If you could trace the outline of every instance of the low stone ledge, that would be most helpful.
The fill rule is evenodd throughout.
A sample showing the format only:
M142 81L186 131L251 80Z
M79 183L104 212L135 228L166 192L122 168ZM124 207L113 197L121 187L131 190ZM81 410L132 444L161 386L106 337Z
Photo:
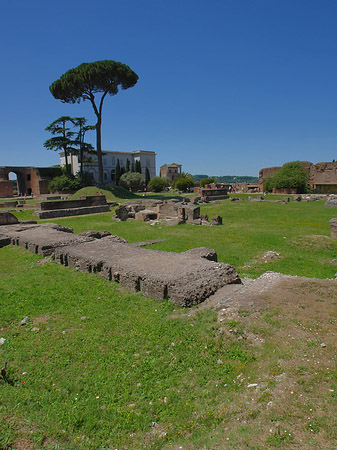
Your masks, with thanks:
M99 272L103 278L119 282L122 286L134 291L140 291L144 294L156 299L170 298L171 303L184 307L191 306L201 302L223 285L241 282L234 268L228 264L214 262L192 254L164 252L140 248L132 245L111 241L107 238L89 242L77 243L57 247L54 254L56 261L83 272Z
M330 198L325 202L325 206L332 207L337 207L337 198Z
M77 216L78 215L94 214L108 212L110 211L110 205L101 205L99 206L92 206L76 208L64 209L56 210L38 211L35 213L39 219L47 219L59 217Z

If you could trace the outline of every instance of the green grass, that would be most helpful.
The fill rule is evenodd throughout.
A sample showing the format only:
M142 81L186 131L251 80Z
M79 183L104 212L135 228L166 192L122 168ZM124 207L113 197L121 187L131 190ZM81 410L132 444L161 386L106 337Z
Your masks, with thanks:
M325 206L323 201L292 203L287 204L268 202L250 202L247 195L241 195L245 200L240 202L221 201L217 204L201 205L201 213L211 217L219 213L223 218L223 225L210 227L184 224L177 226L155 225L135 221L119 222L112 219L112 212L96 215L54 219L49 221L72 227L76 233L87 230L107 230L124 238L131 242L160 239L164 241L151 246L151 248L165 251L182 252L195 247L202 246L213 248L217 251L219 261L232 264L241 276L257 277L269 269L286 274L322 278L333 278L337 270L337 240L330 238L329 220L337 215L335 208ZM37 219L31 211L19 211L15 213L20 220ZM279 253L280 257L266 263L262 256L267 250ZM91 194L90 187L78 192L78 196ZM151 194L157 198L167 198L169 194ZM121 200L111 194L110 200ZM267 200L276 196L268 195Z
M228 344L219 339L215 314L209 311L192 318L169 319L174 309L168 302L158 303L139 294L121 293L116 284L108 283L96 276L89 276L69 270L52 262L41 267L38 263L40 258L15 247L1 249L1 336L6 338L1 359L8 361L9 383L1 382L0 416L5 424L15 423L12 429L8 426L1 431L3 449L6 441L11 442L20 434L26 435L25 428L32 430L40 444L58 442L61 449L140 448L161 448L180 433L187 434L189 427L209 428L217 425L222 419L218 414L218 384L227 385L220 395L225 402L237 388L233 382L238 373L254 361L254 354L245 343ZM153 426L153 421L164 427L167 434L161 436ZM31 319L25 327L19 325L21 319L28 315ZM17 429L22 419L26 426ZM216 362L220 359L224 362L220 365Z
M151 246L151 248L165 251L182 252L194 247L203 246L217 250L219 261L232 264L241 276L257 277L268 270L294 275L322 278L333 278L337 270L336 262L337 254L337 240L330 238L329 220L337 214L334 208L326 208L323 201L282 204L262 202L254 203L247 200L242 202L231 202L226 200L216 204L201 205L201 213L210 216L218 214L223 217L223 225L217 227L199 226L186 224L177 226L155 225L135 221L119 222L112 219L112 213L80 217L54 219L52 221L68 226L79 232L90 229L99 230L105 229L126 239L130 242L158 239L166 240ZM265 263L262 255L267 251L280 252L280 258Z
M337 321L335 290L329 294L311 286L313 301L301 309L306 300L305 287L303 283L304 297L296 304L291 291L276 300L275 306L259 311L239 308L236 315L218 321L215 313L206 309L193 314L175 308L166 301L158 302L138 294L129 293L93 274L84 274L56 264L52 261L41 263L41 258L17 247L9 246L0 250L0 337L7 339L0 347L0 365L8 363L6 380L0 379L0 450L60 450L125 449L129 450L210 449L214 450L305 449L331 450L337 447L337 433L335 415L337 396L336 342L333 337ZM252 334L263 338L261 344L254 346L248 336ZM26 326L19 326L24 316L30 317ZM327 343L326 349L320 346L323 341ZM308 341L317 344L309 348Z

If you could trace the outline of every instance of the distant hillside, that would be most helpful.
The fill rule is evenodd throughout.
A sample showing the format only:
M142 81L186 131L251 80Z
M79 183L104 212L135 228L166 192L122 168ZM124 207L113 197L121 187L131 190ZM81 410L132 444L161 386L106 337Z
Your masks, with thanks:
M195 181L199 181L204 178L214 178L217 182L222 183L258 183L259 179L258 177L248 176L228 176L230 175L224 176L212 176L201 174L196 174L198 175L193 175L194 182Z

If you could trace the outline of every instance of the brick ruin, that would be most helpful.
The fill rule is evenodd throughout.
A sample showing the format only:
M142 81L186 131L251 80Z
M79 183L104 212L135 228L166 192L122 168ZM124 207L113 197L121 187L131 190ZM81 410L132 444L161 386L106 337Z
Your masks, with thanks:
M14 194L13 185L13 181L8 179L11 172L16 174L17 178L17 195L31 195L38 196L42 194L48 194L48 185L51 178L42 176L38 168L34 167L5 166L4 166L0 167L0 197L12 197Z
M330 162L321 162L314 164L308 161L302 161L304 168L308 171L309 175L309 183L314 192L320 194L337 194L337 162L334 161ZM259 182L260 190L263 191L263 183L267 177L273 175L282 168L279 166L270 167L261 169L259 173ZM279 192L282 193L292 193L287 190L287 192Z

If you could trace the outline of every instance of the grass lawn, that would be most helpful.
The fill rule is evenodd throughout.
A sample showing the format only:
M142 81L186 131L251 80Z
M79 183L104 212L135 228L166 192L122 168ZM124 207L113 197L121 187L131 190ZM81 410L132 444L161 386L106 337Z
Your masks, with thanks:
M16 247L9 246L0 249L0 337L5 339L0 347L0 369L7 360L6 378L0 377L0 450L56 450L161 449L168 450L307 449L332 450L337 448L336 394L337 390L336 346L337 302L336 288L326 288L318 281L308 289L305 283L264 299L265 305L256 309L239 309L219 317L213 311L181 311L165 301L157 302L139 294L129 293L95 275L79 273ZM52 220L74 228L75 232L91 229L104 229L134 242L150 239L167 239L150 247L169 251L183 251L196 246L216 248L220 260L233 264L241 275L257 276L267 270L319 278L332 278L336 271L337 245L330 237L329 220L337 215L335 209L325 207L323 202L293 203L251 203L246 199L242 202L223 201L200 207L203 214L223 216L223 225L218 227L182 226L152 226L146 223L112 221L112 213ZM267 251L280 252L280 258L265 263L262 255ZM27 325L19 326L24 316L30 316Z

